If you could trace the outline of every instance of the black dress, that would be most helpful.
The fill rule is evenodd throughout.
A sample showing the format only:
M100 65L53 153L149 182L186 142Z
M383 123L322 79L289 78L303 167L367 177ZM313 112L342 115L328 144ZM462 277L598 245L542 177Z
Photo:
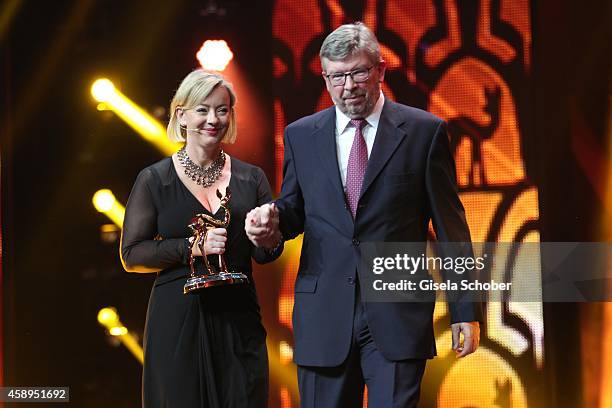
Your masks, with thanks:
M270 262L279 256L282 248L271 254L252 245L244 232L245 214L253 208L271 200L270 186L262 169L231 158L230 201L231 218L225 255L229 267L244 273L250 278L248 284L208 288L195 295L183 295L183 286L189 272L186 237L191 235L187 225L197 213L209 213L179 179L170 157L140 171L130 195L126 210L121 245L122 259L126 269L138 271L159 271L150 296L144 336L143 406L147 408L158 407L182 408L199 407L267 407L268 387L268 366L265 329L262 325L259 307L252 277L251 257L259 263ZM215 216L219 218L224 214L221 209Z

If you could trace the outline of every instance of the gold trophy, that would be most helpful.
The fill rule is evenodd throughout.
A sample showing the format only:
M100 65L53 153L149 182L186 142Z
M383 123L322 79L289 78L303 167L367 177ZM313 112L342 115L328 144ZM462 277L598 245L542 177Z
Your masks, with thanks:
M198 266L196 262L196 258L191 251L190 245L189 260L191 273L184 286L184 294L195 293L201 289L216 286L240 284L248 282L248 277L242 273L228 270L224 255L222 254L217 255L219 266L210 263L204 251L204 244L209 230L216 228L227 228L230 221L230 211L228 206L231 196L230 191L228 187L224 198L218 189L216 192L217 196L221 201L220 207L224 209L224 216L223 220L219 220L206 214L198 214L193 218L188 226L193 233L190 242L199 247L202 254L202 263L204 267L202 273L198 272Z

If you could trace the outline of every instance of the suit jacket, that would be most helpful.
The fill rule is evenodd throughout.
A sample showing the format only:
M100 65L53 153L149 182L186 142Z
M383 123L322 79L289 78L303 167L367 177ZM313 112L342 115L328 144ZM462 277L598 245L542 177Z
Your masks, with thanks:
M335 108L331 107L290 124L285 131L284 175L281 196L276 202L280 212L280 228L286 240L304 233L299 269L295 285L295 302L293 314L295 345L294 359L297 364L309 366L338 366L346 359L351 345L357 274L361 242L426 242L430 218L439 241L467 242L471 240L463 208L457 193L455 168L444 121L424 111L385 100L375 140L367 166L356 216L354 221L346 203L338 167L335 138ZM434 303L397 302L377 303L364 303L367 321L375 343L386 359L431 358L436 354L433 326ZM481 320L480 304L471 303L449 304L452 322Z

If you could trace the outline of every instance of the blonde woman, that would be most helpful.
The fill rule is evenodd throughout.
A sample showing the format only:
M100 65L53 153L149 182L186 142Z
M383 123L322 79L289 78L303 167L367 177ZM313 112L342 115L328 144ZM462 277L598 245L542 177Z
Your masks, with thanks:
M127 272L157 273L149 301L144 338L143 407L267 407L268 385L268 366L265 329L262 325L258 302L251 272L251 258L261 264L276 259L282 250L282 245L274 251L255 248L245 236L244 219L249 210L271 200L270 187L263 170L228 155L222 149L222 143L232 143L236 140L235 95L230 84L222 76L196 69L183 80L172 101L167 132L170 139L185 142L185 146L176 153L142 170L135 181L127 206L121 244L121 260ZM207 255L224 254L229 266L246 274L250 283L204 289L195 295L183 295L183 286L189 271L188 253L202 257L202 250L188 240L191 235L188 224L195 215L202 213L222 219L224 214L215 191L225 192L228 185L231 192L231 221L227 228L215 228L207 234L203 249Z

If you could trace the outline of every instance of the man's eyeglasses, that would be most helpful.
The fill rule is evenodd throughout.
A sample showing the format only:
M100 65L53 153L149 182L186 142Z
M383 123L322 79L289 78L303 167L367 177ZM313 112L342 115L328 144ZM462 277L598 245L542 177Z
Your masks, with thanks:
M342 86L345 84L347 76L350 76L353 82L357 83L361 83L367 81L370 74L370 70L375 66L373 65L367 68L360 68L349 72L339 73L335 73L327 74L323 73L323 76L327 78L333 86Z

